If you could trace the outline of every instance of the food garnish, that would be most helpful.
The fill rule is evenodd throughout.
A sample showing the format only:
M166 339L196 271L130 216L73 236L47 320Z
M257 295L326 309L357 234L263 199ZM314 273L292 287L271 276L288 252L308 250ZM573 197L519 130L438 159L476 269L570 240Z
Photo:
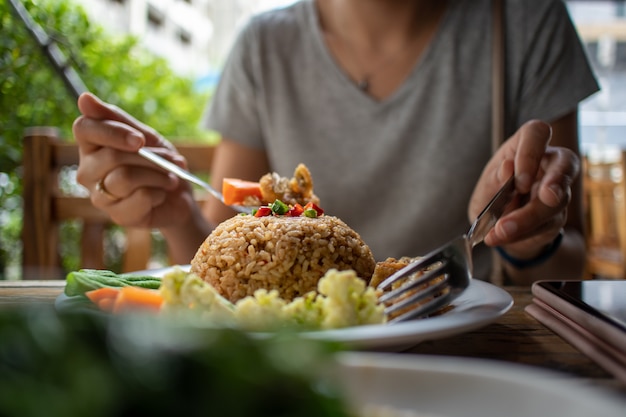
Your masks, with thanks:
M271 204L266 206L262 206L252 211L252 215L256 217L275 216L279 216L298 217L303 216L311 218L321 217L324 213L324 210L316 204L311 202L307 203L304 207L298 203L293 205L285 203L277 199Z

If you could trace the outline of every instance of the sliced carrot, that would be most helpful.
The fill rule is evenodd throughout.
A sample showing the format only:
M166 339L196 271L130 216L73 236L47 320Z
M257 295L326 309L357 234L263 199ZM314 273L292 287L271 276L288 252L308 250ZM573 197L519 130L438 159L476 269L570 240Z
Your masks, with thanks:
M112 312L115 304L116 299L114 298L103 298L97 302L97 305L100 310L107 312Z
M119 297L116 297L112 312L116 313L132 311L147 311L158 312L160 309L163 302L163 299L159 291L139 287L129 286L125 286L120 289Z
M120 293L120 288L107 287L104 287L89 291L88 290L85 294L88 298L102 310L105 311L111 311L113 306L116 299Z
M93 302L97 304L98 301L104 298L116 298L120 292L120 288L116 287L103 287L97 289L85 292L85 295Z
M228 205L237 204L243 204L245 197L254 196L260 199L262 198L261 188L259 182L255 182L232 178L224 178L222 185L222 192L224 199L224 203Z

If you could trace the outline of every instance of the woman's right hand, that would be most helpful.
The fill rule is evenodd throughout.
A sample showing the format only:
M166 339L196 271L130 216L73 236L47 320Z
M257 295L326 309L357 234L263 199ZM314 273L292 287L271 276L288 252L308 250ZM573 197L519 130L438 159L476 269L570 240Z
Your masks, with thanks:
M199 211L193 199L192 189L189 184L166 172L137 154L137 150L144 146L149 147L155 152L180 166L185 166L185 159L177 153L174 147L153 129L143 124L116 106L106 103L89 93L80 95L77 106L82 114L73 123L73 134L79 146L79 165L77 173L77 181L88 189L94 206L108 213L114 222L122 226L158 228L168 228L180 226L198 219Z

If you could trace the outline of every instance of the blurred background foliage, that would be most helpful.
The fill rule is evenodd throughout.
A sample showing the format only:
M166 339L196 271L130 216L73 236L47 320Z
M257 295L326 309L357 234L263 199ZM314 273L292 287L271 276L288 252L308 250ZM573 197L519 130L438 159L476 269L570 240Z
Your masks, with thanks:
M80 75L88 89L102 98L123 108L140 120L152 126L175 143L177 138L211 142L217 141L216 135L199 129L199 121L210 95L210 91L196 91L193 79L176 75L165 61L142 48L136 38L127 35L121 36L110 33L89 20L83 8L69 0L21 0L34 20L52 37ZM71 126L78 113L74 97L66 88L37 43L32 38L7 1L0 1L0 279L18 277L21 260L20 236L22 221L21 177L22 137L25 128L31 126L54 126L59 128L64 138L72 141ZM61 229L64 250L62 254L64 267L70 271L78 266L78 225L68 224ZM82 188L74 183L71 174L64 176L65 186L80 194ZM119 245L114 235L107 247L113 260ZM110 264L114 271L120 265Z

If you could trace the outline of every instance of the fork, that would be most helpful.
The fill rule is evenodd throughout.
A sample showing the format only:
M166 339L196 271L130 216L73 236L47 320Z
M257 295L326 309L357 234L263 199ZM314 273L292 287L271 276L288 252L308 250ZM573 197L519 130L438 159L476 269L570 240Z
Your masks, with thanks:
M140 148L138 152L144 158L151 161L162 168L176 175L180 178L195 184L203 188L214 197L224 203L223 195L209 184L190 172L178 166L146 148ZM248 214L252 213L253 208L252 206L230 205L228 206L239 212Z
M387 305L384 313L389 317L395 313L399 314L388 321L391 323L426 316L449 304L461 294L470 285L473 270L472 253L473 248L482 241L503 213L515 194L515 185L514 176L511 176L500 189L474 221L467 233L456 238L418 260L406 266L390 276L378 285L377 289L383 291L391 288L393 284L403 282L400 286L392 289L379 297L379 302ZM430 297L435 297L424 303L420 303Z

